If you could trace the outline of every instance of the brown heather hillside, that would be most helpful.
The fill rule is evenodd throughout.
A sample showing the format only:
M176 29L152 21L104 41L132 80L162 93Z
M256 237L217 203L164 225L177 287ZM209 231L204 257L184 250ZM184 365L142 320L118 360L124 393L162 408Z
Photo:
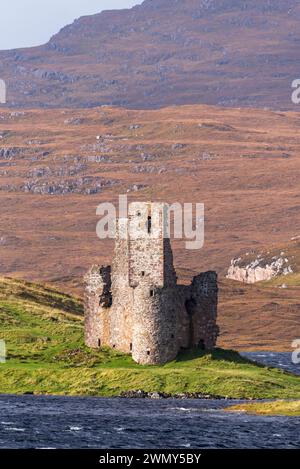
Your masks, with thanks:
M221 333L218 342L219 346L226 348L231 348L243 351L250 350L271 350L293 352L292 342L300 337L300 276L296 285L292 285L285 289L266 284L247 285L232 281L221 279L220 284L220 298L218 322ZM287 279L281 279L281 284Z
M228 106L255 107L278 109L296 109L291 100L291 82L299 77L300 5L298 0L179 0L146 0L143 4L129 10L109 11L77 20L64 28L45 45L39 47L0 52L0 77L7 81L9 106L42 107L90 107L105 104L111 104L133 108L154 108L177 104L191 104L202 103Z
M220 273L225 273L232 257L246 250L283 244L300 233L300 200L299 185L300 143L298 137L300 118L297 114L249 110L225 109L203 106L187 106L154 111L134 111L104 107L91 110L38 110L18 111L6 109L0 112L0 184L1 209L0 268L3 274L17 273L23 278L59 281L66 277L79 278L92 261L110 260L112 243L98 241L95 231L97 221L96 206L103 201L117 202L117 195L127 193L130 200L163 200L167 202L201 202L205 204L206 220L204 249L194 252L185 250L183 242L174 242L176 266L195 270L214 268Z
M299 183L300 149L299 135L300 117L294 113L231 109L203 106L182 106L153 111L134 111L116 108L101 107L90 110L36 110L18 111L4 108L0 113L0 272L4 275L57 284L63 290L81 292L83 272L94 262L111 262L113 242L98 240L95 233L97 204L104 201L116 202L118 194L128 193L129 200L161 200L169 202L204 202L206 215L205 246L201 251L185 251L183 242L174 242L175 262L180 278L185 279L194 272L215 269L224 277L232 257L247 250L281 246L291 238L300 234L300 202ZM220 346L240 348L273 348L290 350L290 342L299 335L300 282L294 281L284 290L275 285L244 285L221 279L219 318L221 329Z

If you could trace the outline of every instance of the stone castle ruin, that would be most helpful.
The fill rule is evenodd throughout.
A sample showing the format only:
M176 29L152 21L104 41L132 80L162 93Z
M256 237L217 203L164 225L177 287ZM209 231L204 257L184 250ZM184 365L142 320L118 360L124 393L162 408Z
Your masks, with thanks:
M85 294L85 340L88 347L95 348L107 346L126 353L130 353L135 361L141 364L163 364L176 358L180 350L198 347L202 349L214 349L218 335L217 316L218 290L217 277L215 272L202 273L194 277L190 285L179 285L173 265L173 256L169 237L165 237L165 227L168 222L167 205L158 203L130 203L127 218L118 219L114 258L112 266L93 266L85 278L86 287Z

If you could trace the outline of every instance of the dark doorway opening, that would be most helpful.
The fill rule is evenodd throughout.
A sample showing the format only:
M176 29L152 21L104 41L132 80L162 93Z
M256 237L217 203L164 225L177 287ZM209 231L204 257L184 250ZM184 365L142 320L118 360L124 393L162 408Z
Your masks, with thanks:
M198 347L199 349L204 351L206 349L204 340L202 339L201 339L198 344Z

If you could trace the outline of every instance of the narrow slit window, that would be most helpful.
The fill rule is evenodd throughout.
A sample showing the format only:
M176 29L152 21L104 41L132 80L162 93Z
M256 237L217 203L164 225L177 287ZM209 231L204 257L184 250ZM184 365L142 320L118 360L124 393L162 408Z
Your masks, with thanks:
M154 290L150 290L150 297L153 297L154 295Z
M152 220L151 216L148 216L147 223L147 229L149 235L151 232L152 224Z

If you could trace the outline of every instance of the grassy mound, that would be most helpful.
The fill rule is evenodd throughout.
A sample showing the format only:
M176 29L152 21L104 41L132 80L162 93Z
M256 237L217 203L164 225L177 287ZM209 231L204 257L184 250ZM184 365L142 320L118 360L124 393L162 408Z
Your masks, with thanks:
M26 393L68 395L113 396L118 395L123 391L142 389L147 392L181 393L194 392L238 398L300 398L300 378L282 371L259 366L242 357L236 352L217 349L211 353L193 351L182 354L174 361L164 366L141 366L134 363L130 356L108 349L96 351L86 348L83 341L83 314L81 301L52 289L11 279L0 279L0 339L5 340L7 349L7 362L0 364L0 393Z
M272 415L293 416L300 416L300 400L291 401L287 401L279 400L279 401L250 404L244 404L240 405L232 406L226 409L226 411L245 412L250 414L272 416Z

